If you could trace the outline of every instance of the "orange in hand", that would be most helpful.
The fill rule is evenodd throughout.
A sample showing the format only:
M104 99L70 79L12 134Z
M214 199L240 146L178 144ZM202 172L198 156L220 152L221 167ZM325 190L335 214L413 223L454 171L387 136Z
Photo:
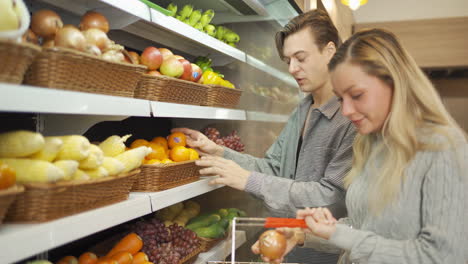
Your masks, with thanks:
M157 137L156 137L151 140L152 143L154 143L158 144L162 146L166 149L168 149L168 144L167 140L163 137L159 137L161 136Z
M187 148L183 146L176 146L170 150L170 157L173 161L178 162L186 161L190 159L190 150Z
M152 159L156 159L161 160L167 158L167 156L166 149L162 146L158 144L150 142L148 145L148 147L152 148L153 151L145 157L145 158L149 160Z
M186 137L184 133L180 132L174 132L168 136L168 144L169 148L173 148L177 146L181 146L185 147L186 145Z
M132 149L142 146L148 146L149 142L147 140L143 139L137 139L131 143L130 148Z
M197 151L195 149L189 148L188 148L190 153L189 156L189 160L195 160L199 159L199 155Z

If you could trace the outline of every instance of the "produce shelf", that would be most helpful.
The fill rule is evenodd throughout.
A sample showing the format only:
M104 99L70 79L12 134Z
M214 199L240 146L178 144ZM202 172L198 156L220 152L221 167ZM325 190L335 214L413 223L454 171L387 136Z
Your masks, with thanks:
M194 263L195 264L205 264L209 261L223 261L231 252L231 238L222 241L210 250L207 252L200 254ZM237 230L235 234L236 237L235 240L236 249L246 242L246 235L245 231Z
M283 123L287 122L287 121L289 117L288 115L272 114L262 112L250 111L246 111L246 114L247 120L255 121L270 122L276 122Z
M154 117L160 117L188 118L214 119L231 120L246 120L246 112L243 110L239 110L224 108L211 107L180 104L151 101L151 109Z
M150 117L150 111L149 102L145 100L122 97L95 94L36 87L32 86L0 83L0 89L2 92L0 99L0 111L11 112L30 112L45 113L68 114L103 115L126 116L137 116Z
M151 213L151 206L148 195L136 193L131 193L129 199L118 203L62 218L53 221L37 224L4 224L0 225L0 257L0 263L9 263L16 262L42 252L68 243L94 233L125 222L147 214Z

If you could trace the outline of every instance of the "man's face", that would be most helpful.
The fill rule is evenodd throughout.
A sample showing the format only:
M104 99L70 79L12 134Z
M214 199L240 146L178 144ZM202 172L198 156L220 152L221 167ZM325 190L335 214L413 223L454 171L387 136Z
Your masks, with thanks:
M328 68L328 64L334 53L334 48L332 52L326 46L321 52L315 43L315 39L312 32L309 28L305 28L295 33L290 35L284 40L283 53L285 62L290 66L288 70L295 79L303 92L308 93L313 92L324 85L329 80Z

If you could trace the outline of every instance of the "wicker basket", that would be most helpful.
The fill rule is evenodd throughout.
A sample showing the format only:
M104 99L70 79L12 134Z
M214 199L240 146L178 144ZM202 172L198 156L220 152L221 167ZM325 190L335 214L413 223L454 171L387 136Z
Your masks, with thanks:
M135 98L147 99L149 100L167 102L196 105L201 105L206 100L207 92L207 86L192 82L178 79L166 76L154 76L143 74L135 91Z
M135 170L128 173L113 177L107 177L94 180L89 180L71 181L55 183L41 183L25 184L25 192L18 196L7 212L6 221L18 221L39 222L51 220L107 205L121 201L126 200L132 185L140 170Z
M23 186L16 185L12 187L1 191L0 192L0 223L1 223L6 214L9 207L12 203L17 195L25 190Z
M145 66L136 65L125 63L110 62L92 55L69 49L61 48L46 48L36 58L26 74L25 83L37 86L101 94L130 97L133 97L134 91L141 75L146 70Z
M144 165L141 168L141 172L135 181L131 190L134 191L140 191L151 192L165 190L199 180L200 177L199 170L194 161L187 161L183 162L162 164Z
M24 75L26 71L32 62L35 56L41 52L41 48L32 44L24 43L17 43L9 41L4 40L0 40L0 82L4 82L18 84L22 83Z
M228 88L223 86L215 85L208 85L208 92L207 96L203 105L209 106L220 107L230 108L234 108L238 105L242 91L243 90Z
M214 239L208 238L199 237L200 242L201 246L201 252L206 252L208 251L216 245L227 237L227 235L223 236L224 237Z

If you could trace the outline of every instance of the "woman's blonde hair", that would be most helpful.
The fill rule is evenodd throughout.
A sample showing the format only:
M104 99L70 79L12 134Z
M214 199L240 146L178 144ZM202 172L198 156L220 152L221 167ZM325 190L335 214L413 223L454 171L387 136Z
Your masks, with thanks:
M332 59L329 65L329 70L333 71L340 63L346 62L361 66L366 73L376 77L388 84L393 90L391 109L379 134L358 135L353 146L353 161L352 168L344 180L346 189L358 175L360 175L367 161L376 153L385 152L384 160L372 161L374 165L378 162L379 170L372 173L371 181L369 187L369 209L375 213L379 212L387 205L393 201L400 190L401 184L405 176L405 170L418 151L425 150L440 150L447 147L447 142L453 144L464 134L445 108L435 88L413 59L401 45L394 34L382 29L370 29L361 31L355 34L343 44ZM435 134L439 134L446 138L445 143L437 144L421 141ZM376 146L374 144L379 137L382 143Z

